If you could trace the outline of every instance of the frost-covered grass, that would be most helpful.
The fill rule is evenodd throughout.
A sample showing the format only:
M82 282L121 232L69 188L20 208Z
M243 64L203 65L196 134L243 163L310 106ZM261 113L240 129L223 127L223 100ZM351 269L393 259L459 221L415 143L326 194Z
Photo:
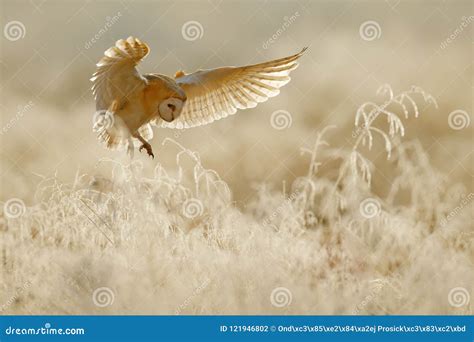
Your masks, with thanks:
M403 123L407 116L425 115L418 108L419 104L435 106L434 99L417 86L396 96L389 86L380 89L386 100L380 104L370 102L362 105L356 114L352 149L329 145L324 138L333 130L330 126L315 135L314 146L301 146L301 153L308 158L307 174L298 178L285 190L277 190L263 183L244 210L234 206L232 190L219 175L202 164L198 154L169 139L163 141L164 148L178 148L175 168L165 167L158 162L152 177L145 177L140 160L124 164L111 160L102 160L97 163L109 166L109 175L79 174L68 185L53 177L43 179L37 189L34 206L29 206L18 218L14 211L24 209L5 205L0 220L0 309L3 314L459 314L472 313L469 298L474 283L473 260L472 193L460 184L453 184L430 164L430 158L418 141L404 141L403 134L411 128ZM392 169L391 189L382 198L373 192L374 164L364 155L374 144L382 144ZM334 165L331 172L321 172L327 164Z

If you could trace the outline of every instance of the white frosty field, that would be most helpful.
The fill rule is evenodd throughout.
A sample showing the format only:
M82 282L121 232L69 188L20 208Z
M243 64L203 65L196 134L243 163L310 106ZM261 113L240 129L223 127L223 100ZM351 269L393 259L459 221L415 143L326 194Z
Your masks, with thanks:
M166 1L1 1L0 67L0 314L439 314L472 315L474 288L474 163L472 5L470 1ZM245 65L290 55L310 46L279 95L256 107L212 124L183 131L155 128L152 142L155 160L137 152L133 161L122 153L105 150L91 131L94 106L89 79L99 58L116 40L133 35L148 43L152 52L140 66L140 72L172 75L181 68L187 72L227 65ZM185 36L185 24L198 21L196 37ZM7 22L16 24L17 31L4 30Z
M163 141L164 148L177 148L175 168L166 170L158 161L151 177L143 175L143 160L122 164L111 159L98 162L109 169L105 177L78 173L72 183L64 183L53 177L42 179L36 193L36 205L27 207L19 200L5 201L1 224L2 311L6 313L35 314L307 314L466 314L470 312L469 291L474 281L473 262L472 195L460 184L449 184L445 176L432 167L426 153L417 141L403 141L405 116L419 116L416 100L436 106L433 98L416 87L395 96L387 85L380 89L386 99L380 104L366 103L358 109L354 145L350 150L327 145L324 135L330 133L330 127L314 136L314 145L300 149L308 158L306 175L297 178L283 191L260 186L256 196L250 199L244 210L233 205L231 189L216 172L201 164L199 155L168 138ZM393 168L392 186L383 199L371 191L372 164L361 151L362 145L382 144ZM321 173L320 168L329 163L335 163L331 172Z

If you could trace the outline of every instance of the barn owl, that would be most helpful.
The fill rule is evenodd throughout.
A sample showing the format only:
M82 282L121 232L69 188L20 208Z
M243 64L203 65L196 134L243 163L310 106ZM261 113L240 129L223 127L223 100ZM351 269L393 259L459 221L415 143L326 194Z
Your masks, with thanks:
M298 66L297 60L302 56L306 49L292 56L258 64L239 67L224 67L207 70L201 70L188 74L179 70L173 78L159 74L140 74L135 67L150 53L148 45L136 38L119 39L114 46L105 51L104 55L97 64L97 69L91 79L93 83L92 90L96 104L93 129L97 134L99 140L109 149L126 149L132 157L136 146L141 152L144 148L150 157L154 157L150 141L153 136L152 124L162 127L184 129L209 123L236 113L237 109L253 108L259 103L279 94L279 88L290 81L289 73Z

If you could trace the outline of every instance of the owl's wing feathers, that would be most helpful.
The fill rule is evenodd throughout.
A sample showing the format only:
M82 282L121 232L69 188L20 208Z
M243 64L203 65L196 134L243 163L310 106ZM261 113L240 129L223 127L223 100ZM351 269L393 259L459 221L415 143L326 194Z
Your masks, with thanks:
M194 73L186 75L177 72L176 82L180 85L187 95L187 101L180 116L172 122L161 122L162 127L183 129L206 124L233 114L239 109L253 108L259 103L279 94L279 88L290 81L289 73L298 67L297 59L303 55L307 48L305 48L300 52L291 56L263 63L241 67L226 67L209 70L200 70Z
M126 40L118 40L114 46L105 51L104 55L97 65L97 69L91 80L93 83L92 89L94 97L96 101L96 110L107 110L114 100L125 101L128 95L146 86L146 80L140 75L135 67L149 52L149 47L137 38L130 37Z

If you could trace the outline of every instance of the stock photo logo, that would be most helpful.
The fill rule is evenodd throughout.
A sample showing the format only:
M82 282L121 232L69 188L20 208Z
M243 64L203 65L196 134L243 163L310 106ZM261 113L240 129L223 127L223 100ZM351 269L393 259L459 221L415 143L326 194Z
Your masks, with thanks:
M182 36L185 40L190 41L195 41L202 38L204 34L204 29L201 23L197 21L192 20L192 21L185 22L182 26L181 30Z
M107 16L105 22L104 26L92 37L84 44L84 48L87 50L89 49L103 37L122 17L122 13L120 11L111 17L112 16Z
M370 20L362 23L359 28L359 33L361 38L366 41L372 41L380 38L382 34L382 30L379 23L376 21Z
M271 37L262 44L263 49L267 49L279 39L290 27L300 16L300 13L297 11L292 14L293 15L287 16L286 15L283 19L283 23L280 28L277 29L271 36Z
M468 27L473 21L474 23L474 16L472 15L468 17L464 16L461 18L461 22L457 28L440 44L440 48L443 50L447 48L449 44L453 43Z
M386 279L378 279L376 280L371 282L370 292L363 299L360 303L356 305L356 306L352 312L352 314L357 315L361 314L366 308L368 306L376 300L383 290L389 283Z
M379 215L381 211L381 207L380 203L377 199L373 198L367 198L360 203L359 210L361 215L365 218L370 219L375 217Z
M270 123L273 128L277 130L284 130L291 127L292 123L292 116L289 111L283 110L277 110L271 114Z
M111 288L107 287L100 287L96 289L95 289L92 295L92 300L95 306L102 308L107 307L113 305L113 304L115 300L115 294L113 290Z
M22 284L22 286L17 288L14 293L4 304L0 306L0 313L5 312L10 307L16 303L21 300L21 296L23 295L31 288L32 284L30 281L27 281Z
M24 38L26 35L26 28L24 24L20 21L18 21L14 20L7 23L4 27L4 37L8 40L14 42Z
M211 279L205 279L200 285L193 290L192 294L185 299L183 303L182 303L177 307L175 311L175 315L180 315L184 309L185 310L191 304L192 304L193 299L198 296L210 285L211 281Z
M26 114L32 110L34 106L34 102L30 100L24 105L18 105L16 113L16 115L7 122L3 127L0 132L0 136L6 133L18 123L25 115Z
M26 206L22 199L17 198L14 198L7 200L4 205L3 208L4 215L8 218L15 219L20 217L25 214L26 210Z
M270 301L273 306L279 308L290 306L292 302L292 294L290 290L288 288L284 287L278 287L274 289L273 289L270 295Z
M470 117L468 113L466 111L458 109L450 113L448 117L448 121L449 127L453 129L454 130L461 130L466 128L470 126Z
M204 210L203 203L199 200L195 198L190 198L185 201L182 206L182 212L184 216L190 219L193 219L198 217L202 215Z
M469 292L466 288L462 287L455 287L450 290L448 296L448 301L451 306L457 308L463 307L469 305L470 301L470 296Z
M470 192L472 193L460 195L462 196L461 197L457 205L450 210L449 211L446 215L443 215L440 219L440 225L441 227L445 227L448 223L454 219L463 212L464 208L468 207L468 206L474 199L474 193Z
M108 129L114 126L115 119L114 114L106 110L101 110L96 112L93 116L92 120L93 128L94 131L99 131Z

